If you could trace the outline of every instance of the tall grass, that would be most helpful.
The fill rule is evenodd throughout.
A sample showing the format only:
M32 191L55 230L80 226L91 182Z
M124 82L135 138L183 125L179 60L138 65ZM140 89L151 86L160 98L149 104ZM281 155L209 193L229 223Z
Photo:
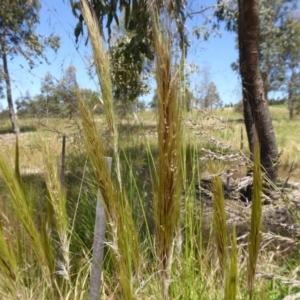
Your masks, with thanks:
M236 234L236 230L234 226L233 230L231 248L231 256L230 265L228 262L225 285L225 294L224 299L227 300L233 300L237 299L238 281L238 258L237 247Z
M81 9L88 30L104 105L111 143L107 146L100 134L93 116L85 104L78 88L77 95L80 108L84 139L84 151L90 161L83 167L92 168L93 179L85 183L85 178L80 178L80 193L75 203L67 197L74 186L62 188L56 159L49 145L43 144L43 150L46 191L40 195L21 178L19 167L19 148L16 144L15 171L11 167L4 154L0 152L0 171L9 195L7 201L1 201L0 228L0 299L88 299L90 269L92 253L80 236L83 232L76 232L73 228L94 228L84 223L93 221L78 210L81 200L87 205L95 194L84 199L79 198L92 194L90 190L101 190L107 222L106 244L104 257L101 299L224 299L228 300L254 298L257 291L261 291L265 283L254 285L260 248L262 207L261 198L262 185L259 150L255 150L252 212L248 248L238 245L235 225L232 232L227 220L227 207L221 177L215 176L212 180L213 199L208 200L195 189L200 183L203 164L200 160L199 144L184 132L181 99L180 75L174 59L173 22L167 11L157 11L154 6L149 6L152 12L154 46L156 61L155 74L158 98L157 140L145 145L137 144L136 155L140 160L144 159L150 187L145 191L140 173L136 173L128 149L123 149L119 158L119 139L113 103L109 58L100 37L99 25L87 0L81 0ZM114 158L115 172L111 177L105 157L112 151ZM76 207L74 215L67 209L68 205ZM217 166L209 165L212 173L217 174ZM246 256L248 260L247 268L242 264ZM92 205L83 210L95 209ZM76 254L70 249L76 249Z
M119 157L118 136L118 132L116 124L114 111L113 106L112 86L110 74L110 65L108 53L105 49L103 44L100 39L101 36L100 31L100 25L95 14L89 5L88 1L84 0L80 0L81 7L81 11L84 19L86 23L89 35L91 46L93 51L94 61L99 82L101 89L101 97L104 106L106 119L113 146L115 163L118 182L121 189L121 173Z
M41 210L37 214L34 199L36 195L34 191L23 182L21 184L17 174L12 169L9 162L4 159L3 153L0 153L0 171L10 196L5 213L1 215L0 246L0 275L1 279L0 290L3 299L30 299L34 297L46 299L64 298L69 297L76 299L75 294L79 293L78 297L82 297L82 292L77 290L74 284L74 277L72 265L72 255L69 248L70 244L69 218L66 212L66 203L65 192L61 188L56 160L47 146L44 146L44 153L45 169L48 199L42 199L47 203L38 206ZM82 271L86 272L86 267L82 267L79 271L83 276Z
M49 145L43 144L43 152L44 162L46 177L46 183L49 196L49 200L51 204L55 221L55 226L59 241L61 257L60 261L56 263L58 263L60 267L60 272L69 283L71 283L71 271L70 244L70 237L69 218L67 214L66 207L66 192L63 188L61 184L60 171L57 166L56 159L50 149Z
M262 206L261 194L262 192L262 179L261 175L260 154L260 147L258 142L256 142L254 152L253 182L252 208L251 217L251 224L249 242L249 247L248 254L249 252L248 263L248 285L249 299L252 300L254 291L254 283L256 267L257 262L259 253L261 238L261 228Z
M237 249L236 232L234 227L233 231L231 247L231 258L229 261L228 240L226 215L225 206L225 202L223 186L222 182L219 176L215 176L212 180L213 188L214 199L213 208L213 223L216 246L219 264L220 265L221 283L223 280L224 288L224 300L235 300L237 295L238 280L237 267ZM216 173L217 169L213 164L212 169L213 173Z
M181 132L181 124L178 70L174 66L171 53L172 49L171 35L164 23L171 23L167 16L164 20L160 19L159 12L154 9L153 26L154 45L156 56L156 75L158 102L158 183L154 206L154 210L156 227L156 239L159 270L161 275L162 292L164 300L169 298L169 290L171 265L172 245L174 239L175 231L179 223L181 184L181 143L182 139Z
M79 88L77 91L77 96L79 101L82 118L82 122L85 133L86 144L86 149L94 170L95 176L100 190L103 196L103 203L109 228L109 232L108 243L113 254L114 260L114 264L122 291L122 295L123 299L134 299L131 280L133 272L138 272L139 266L139 249L136 229L132 217L131 211L126 194L123 190L122 186L118 145L118 136L113 107L112 94L112 90L110 74L109 57L100 41L100 33L98 21L89 6L88 1L84 0L81 3L81 10L88 29L90 41L93 51L96 69L101 89L107 122L110 132L113 146L117 177L119 186L118 192L115 186L111 179L105 159L104 144L100 137L92 117L80 95Z
M227 260L228 256L227 251L228 244L226 219L225 204L224 193L222 184L221 180L219 176L213 178L213 192L214 196L213 211L213 220L214 232L216 240L217 251L221 272L224 276L225 273ZM212 169L216 174L216 168L213 167Z
M25 242L31 245L31 249L34 253L36 259L36 263L40 266L41 273L48 285L53 287L52 276L53 266L46 250L43 246L40 234L35 225L30 207L30 204L24 189L21 184L16 174L12 170L8 161L4 157L3 153L0 153L0 169L2 177L8 189L10 196L12 208L20 224L26 233L26 240L18 240L21 242ZM18 279L20 270L18 261L12 259L18 257L15 255L9 255L7 260L6 256L1 257L1 261L10 273L13 274L11 278ZM9 242L8 245L3 245L4 253L9 251ZM17 234L16 239L22 239ZM2 237L1 241L5 241L5 237ZM18 266L18 273L17 271L15 267ZM13 253L14 246L11 249Z

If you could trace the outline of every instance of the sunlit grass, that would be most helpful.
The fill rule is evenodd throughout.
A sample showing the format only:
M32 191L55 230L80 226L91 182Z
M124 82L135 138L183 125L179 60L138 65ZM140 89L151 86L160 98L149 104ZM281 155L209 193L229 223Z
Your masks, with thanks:
M234 108L224 108L223 110L219 109L211 113L223 119L224 124L219 120L209 121L201 114L197 111L190 112L183 117L194 121L200 126L191 130L191 134L186 135L186 143L195 138L195 132L203 134L197 138L199 147L209 145L209 138L213 137L222 141L228 142L238 150L241 145L241 129L243 132L243 149L247 152L248 143L246 133L242 121L242 114L234 112ZM293 161L296 167L292 174L292 178L296 179L300 178L300 173L299 169L300 163L300 137L298 134L298 129L300 125L298 115L296 115L294 120L289 120L286 108L285 106L270 106L277 142L281 157L279 168L279 178L285 178ZM67 134L67 152L72 152L83 153L82 139L78 131L80 128L80 123L79 119L70 120L68 119L54 119L50 118L47 127L45 120L40 120L30 119L24 120L27 126L36 128L48 142L52 144L53 151L59 155L61 147L61 138L63 134ZM140 123L138 125L134 115L129 120L130 124L126 122L119 125L120 135L119 143L121 148L125 148L133 144L145 144L146 139L154 144L156 141L156 133L157 115L155 111L144 111L137 114ZM20 145L21 149L20 154L20 167L22 173L29 173L40 172L42 163L41 147L37 131L23 133L20 138ZM15 137L10 133L9 135L1 135L0 143L2 148L9 156L13 164L15 147L14 146ZM100 132L105 133L107 129L104 116L96 116L95 121ZM9 128L11 125L9 120L1 120L0 125ZM186 126L184 120L182 126ZM23 121L21 118L21 128Z
M107 222L105 254L102 271L101 299L247 299L282 299L289 291L283 288L282 278L277 277L271 282L257 274L265 272L297 276L297 266L281 270L274 257L277 250L261 251L262 184L259 157L255 157L253 169L254 177L253 200L251 204L242 204L237 200L225 200L224 187L220 174L237 167L235 176L246 173L246 168L227 158L243 149L247 156L247 141L241 115L230 108L212 111L195 110L183 114L180 109L180 82L172 50L171 38L158 15L153 15L154 25L153 31L155 43L157 92L159 99L158 110L141 112L124 121L117 118L114 111L110 75L109 59L99 39L100 33L86 1L82 1L84 18L89 30L99 82L106 114L102 116L93 116L83 101L79 89L77 95L82 117L73 120L59 119L50 119L47 125L41 120L26 119L22 124L38 131L21 134L19 142L19 155L16 155L15 136L6 134L7 121L1 121L2 131L0 163L1 176L0 213L0 299L88 299L95 203L99 189L102 193ZM281 158L283 167L288 167L294 159L299 166L299 153L297 129L299 118L289 121L283 113L283 107L271 107L279 146L284 150ZM67 135L67 175L66 186L62 187L59 178L61 139L63 134ZM202 178L209 177L213 174L210 198L200 194L198 188ZM250 217L243 231L228 220ZM113 156L113 171L110 175L104 156ZM15 157L19 158L22 181L14 168ZM233 218L231 209L240 204L239 214ZM30 169L31 178L24 176L26 168Z
M218 133L211 130L208 136L200 136L196 133L209 129L204 127L195 129L184 126L181 166L183 176L182 183L186 192L181 202L182 215L180 219L181 229L177 231L173 239L171 262L171 276L169 290L170 298L189 299L221 299L225 293L229 299L245 299L247 292L247 271L243 262L246 256L241 249L235 250L234 236L228 228L228 239L221 240L225 235L221 235L218 247L214 238L210 236L210 230L203 225L201 206L196 198L195 186L204 172L208 172L209 167L202 163L200 147L208 144L204 141ZM76 232L68 231L72 228L61 223L56 229L55 218L59 218L62 222L66 217L60 217L59 210L43 208L37 203L42 201L55 206L55 201L60 205L65 205L63 198L55 198L60 192L51 183L46 196L37 189L35 193L27 194L31 189L25 179L28 208L22 206L22 210L27 211L39 230L41 246L36 246L43 250L55 276L54 281L47 275L54 284L51 292L46 285L39 283L38 276L42 271L40 262L36 270L30 269L30 274L35 280L25 287L23 282L13 278L27 278L28 274L21 268L20 259L35 259L35 251L29 247L30 243L17 215L11 209L11 197L7 194L3 194L1 223L2 233L0 240L3 256L7 259L0 264L1 282L9 289L5 291L0 289L0 294L5 295L7 299L14 299L16 290L25 297L30 297L35 294L44 299L51 298L53 293L62 297L70 292L74 300L88 294L90 253ZM129 273L133 298L137 299L150 298L161 299L161 287L159 271L155 262L156 250L154 236L153 207L152 202L155 189L155 169L158 156L156 128L152 126L148 126L143 114L133 121L134 127L119 127L120 132L125 135L120 137L121 146L122 180L129 204L126 209L132 211L135 226L138 233L140 265L138 272ZM118 269L113 268L111 253L106 255L103 273L103 299L107 299L114 288L117 295L122 298L118 285ZM260 292L265 294L268 300L268 294L283 295L281 291L282 287L279 283L274 284L270 292L268 283L257 277L254 289L254 299L259 299ZM60 133L46 132L44 142L53 146L53 140L57 139L58 143L52 154L41 153L41 159L52 155L60 157ZM93 228L93 226L87 226L85 222L94 222L87 217L82 217L79 212L76 228ZM88 178L83 178L84 190L91 184L91 195L96 196L96 182ZM219 137L224 141L229 141L232 128L227 126ZM69 237L75 238L71 243L73 249L82 249L76 254L66 252ZM223 261L224 276L222 279L218 260ZM36 204L41 213L38 218L33 212ZM217 248L226 249L223 256L217 255ZM39 132L33 141L38 145L44 145L38 140ZM11 234L15 232L16 239L8 239L7 234ZM224 222L217 221L217 225L225 230ZM81 192L78 196L80 204L85 193ZM150 120L156 114L147 112ZM134 252L125 250L126 255L133 255ZM219 200L221 194L217 192L215 197ZM75 273L68 271L68 264ZM34 197L38 198L33 202L28 200ZM122 217L122 225L128 219ZM221 162L219 166L223 171L224 166ZM14 167L12 155L10 165ZM100 122L95 121L96 129ZM81 218L85 224L80 225ZM227 151L220 147L224 154ZM55 199L48 202L49 197ZM264 258L258 258L259 263ZM68 148L76 147L71 144ZM22 142L20 152L22 156ZM77 153L84 153L83 149ZM52 172L50 164L48 169ZM95 209L91 205L89 209ZM21 256L21 252L27 253ZM212 221L217 219L213 216ZM77 197L71 200L76 201ZM32 159L32 163L37 163Z

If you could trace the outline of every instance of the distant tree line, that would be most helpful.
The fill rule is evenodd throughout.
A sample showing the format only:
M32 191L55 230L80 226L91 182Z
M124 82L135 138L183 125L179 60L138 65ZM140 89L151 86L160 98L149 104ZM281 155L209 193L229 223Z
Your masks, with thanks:
M15 101L18 117L27 118L46 118L46 119L54 117L65 118L71 118L79 114L79 108L77 103L76 86L76 69L74 66L70 66L64 70L63 78L57 79L48 72L41 81L40 93L32 96L29 90ZM124 98L124 101L120 101L121 97L115 97L115 107L116 111L120 117L124 117L129 113L140 111L145 109L146 106L144 102L140 101L135 97L131 99ZM102 104L100 99L99 92L85 88L80 88L80 92L93 114L100 114L104 112Z
M49 71L41 81L40 93L32 96L28 90L26 94L18 98L16 102L17 113L19 117L28 118L41 118L64 117L71 118L75 116L80 112L77 104L76 89L76 70L74 66L69 66L65 71L61 79L55 79ZM99 95L96 91L81 88L80 91L84 100L87 101L89 108L95 113L102 113L103 111L99 99Z
M182 108L188 111L196 107L201 108L210 109L221 108L223 107L223 103L221 99L217 90L217 86L211 81L207 81L204 73L204 77L200 90L197 95L190 90L187 85L182 92ZM158 97L156 93L155 93L149 105L151 109L157 109L158 101Z

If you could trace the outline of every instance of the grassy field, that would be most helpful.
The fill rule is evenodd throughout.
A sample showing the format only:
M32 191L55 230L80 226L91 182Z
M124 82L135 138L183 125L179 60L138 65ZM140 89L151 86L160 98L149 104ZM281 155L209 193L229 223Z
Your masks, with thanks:
M8 177L1 182L0 205L2 213L1 217L0 244L3 248L0 263L0 299L88 299L89 289L89 277L96 202L97 178L92 172L93 166L87 159L86 146L84 142L84 129L79 119L61 119L39 120L30 119L19 120L22 132L20 136L20 166L25 194L24 203L19 202L22 188L16 196L10 188L12 178ZM242 165L237 168L237 162L225 159L241 151L248 155L246 136L241 114L234 112L232 107L211 112L196 110L183 116L183 150L181 159L184 193L180 222L183 231L178 231L172 246L172 265L168 296L172 299L223 299L224 292L236 289L235 299L245 299L247 292L246 248L242 244L235 245L232 233L233 227L229 225L227 238L221 226L217 231L223 234L215 241L211 206L199 206L195 188L200 179L214 172L220 174L232 169L234 178L245 175L246 167ZM139 245L138 249L133 245L124 247L138 260L129 259L126 264L137 264L134 272L123 270L131 274L129 285L133 296L125 296L119 286L117 273L122 271L114 268L114 251L107 251L104 261L102 299L168 299L161 295L161 278L153 262L158 254L152 244L155 227L153 200L157 191L157 160L159 155L157 141L157 114L151 111L146 111L125 120L117 120L122 184L122 190L117 197L125 197L131 211ZM297 270L298 258L294 251L282 252L280 238L294 246L292 237L278 235L270 237L266 231L262 237L262 248L257 258L259 265L253 299L280 299L289 294L297 292L296 288L288 288L294 283L290 278ZM294 120L288 120L286 108L282 106L272 106L271 111L279 147L281 152L280 179L284 181L294 160L294 168L290 181L298 182L299 178L299 137L296 130L300 122L298 115ZM15 157L15 136L11 134L8 119L0 122L0 140L3 156L9 159L9 163L13 168ZM249 218L251 212L241 203L229 201L222 209L222 201L216 216L226 211L225 218L219 225L233 214L237 218ZM62 135L67 135L66 190L61 195L57 168L60 164ZM95 125L102 139L105 154L113 156L114 151L104 116L95 116ZM242 227L236 226L237 235L240 240L249 233L250 224ZM215 161L213 169L211 163L202 159L212 153L225 158ZM236 286L229 288L224 273L239 279ZM18 209L26 210L32 219L31 230ZM237 260L230 263L229 247L224 253L219 249L227 249L228 239L236 251L230 255ZM36 231L36 238L28 238L27 230ZM36 253L32 247L41 247L44 252ZM118 176L114 171L112 176L113 182L118 182ZM29 264L41 265L43 268L24 267ZM38 276L46 276L46 282L41 283ZM268 248L270 243L280 248ZM9 249L16 249L7 257ZM120 218L129 218L121 212ZM219 287L214 286L216 280L220 283ZM217 264L223 260L225 265ZM271 273L273 280L268 279ZM59 259L54 263L56 255ZM45 268L51 271L45 273ZM29 281L29 276L35 278Z
M61 142L63 134L67 136L67 156L76 153L77 155L85 153L82 136L82 128L80 119L55 119L51 118L48 123L44 120L25 119L20 121L22 132L20 139L20 164L22 173L27 174L42 172L42 158L41 145L43 140L50 145L53 152L59 157L61 150ZM187 145L197 143L199 151L202 147L212 149L217 146L219 142L221 152L229 148L233 151L237 151L241 149L241 141L243 145L243 150L247 155L248 151L247 137L245 129L242 119L242 114L235 112L233 108L227 108L220 110L214 110L214 112L197 110L186 114L184 121L186 132L186 141ZM287 110L285 106L279 105L270 107L274 127L280 155L279 176L284 181L294 161L294 169L292 173L291 178L296 181L300 179L300 138L298 131L300 124L300 118L297 114L293 120L289 120ZM148 144L156 147L157 135L156 137L157 119L156 113L152 111L145 111L138 114L137 117L130 116L124 120L119 120L120 142L120 146L124 151L128 151L141 148L144 149ZM1 147L9 156L12 162L14 160L15 142L15 138L12 132L9 120L0 120L0 139ZM95 118L100 133L105 137L107 130L104 117L96 116Z
M7 261L0 263L0 272L3 283L0 287L0 299L18 299L15 288L23 299L68 299L87 299L89 291L89 274L90 250L92 246L97 184L87 157L82 124L79 119L58 119L42 120L26 119L19 120L22 132L20 136L20 168L27 197L35 226L49 233L54 241L70 250L65 253L55 246L50 247L51 241L41 235L41 240L46 250L46 257L58 255L63 265L52 265L51 269L61 275L55 281L58 288L50 291L36 279L29 283L28 276L40 276L40 271L35 268L21 271L25 264L37 262L31 250L27 251L24 244L32 244L24 233L18 215L18 209L11 193L5 187L5 183L1 182L0 206L2 212L0 242L4 248L1 258L11 248L17 249ZM204 208L200 209L195 207L195 183L212 172L211 163L200 160L211 152L225 156L241 152L241 129L243 133L243 152L248 155L246 136L241 114L234 112L232 108L210 112L199 110L188 113L183 117L183 143L182 168L185 174L185 207L181 222L185 232L182 236L177 234L173 248L174 255L172 277L175 283L169 286L171 299L222 299L223 291L215 286L215 280L222 282L222 268L217 267L218 254L225 257L230 254L219 253L215 247L213 236L209 229L213 225L205 225L209 212ZM155 231L155 220L153 216L153 194L156 189L155 171L158 154L157 143L157 115L151 111L145 111L134 117L117 121L119 134L122 184L129 202L140 245L140 274L132 274L130 285L135 294L134 299L161 299L159 286L154 267L149 267L149 260L157 255L151 245L152 236ZM280 299L296 290L289 290L285 282L294 271L299 259L282 253L278 250L262 250L258 258L260 277L256 281L254 299ZM279 147L281 151L280 177L284 182L293 160L295 168L290 180L299 181L299 137L296 132L300 121L298 115L294 120L288 121L286 107L270 107ZM57 224L55 203L62 203L51 194L50 183L52 187L58 184L54 170L51 176L47 162L51 156L53 165L60 166L61 144L63 134L67 136L66 198L61 194L67 215L61 217L67 223ZM126 299L118 289L118 282L113 266L113 253L107 252L104 266L102 299ZM15 136L11 134L9 120L2 120L0 126L0 142L3 155L9 158L12 167L15 157ZM246 268L242 265L245 258L245 249L241 245L237 247L236 260L239 276L236 299L244 299L247 292ZM108 130L104 116L95 116L95 124L102 138L106 155L113 155L113 147L108 136ZM236 168L236 163L226 159L215 162L215 172L220 173ZM246 171L245 165L235 169L235 177L244 175ZM248 232L247 226L243 229L236 227L239 239ZM243 215L244 206L239 204L233 208L241 211L237 214ZM7 245L3 243L13 232L17 232ZM52 285L52 275L43 275L49 276L47 285ZM271 281L266 279L271 273L275 278ZM221 238L216 244L228 243ZM112 177L117 182L117 176L114 172ZM20 280L16 280L13 276L19 276ZM229 235L232 240L232 233L229 229ZM58 185L54 190L59 191Z
M8 118L0 121L0 300L32 299L55 300L153 300L238 300L290 300L299 298L300 292L299 252L300 222L300 139L299 134L300 116L289 121L286 106L270 106L280 153L279 178L278 187L271 184L261 170L259 145L255 145L253 160L249 160L248 144L242 115L229 108L210 111L203 110L183 111L183 101L186 97L188 77L178 31L182 24L173 18L174 2L169 2L167 6L148 3L152 49L155 58L151 64L157 97L157 111L144 111L121 119L114 108L115 89L129 75L121 72L112 79L113 72L107 44L101 37L100 27L92 5L86 0L81 0L74 9L80 12L93 56L94 77L98 79L103 115L92 115L75 81L72 92L76 95L79 114L75 118L19 119L21 133L16 141ZM62 138L66 136L66 161L62 175ZM119 95L127 97L129 86L125 84L125 92ZM106 156L112 157L111 170L107 163ZM132 12L139 14L133 1ZM123 0L126 10L125 22L129 7ZM98 220L102 225L95 229ZM117 16L109 15L108 21ZM145 56L150 56L142 49Z
M165 28L167 15L159 19L159 14L153 13L153 33L155 57L155 75L159 100L157 113L146 111L122 120L117 117L114 111L109 57L99 38L99 28L86 1L81 1L81 12L88 30L105 112L104 116L92 116L78 89L76 93L81 116L76 119L19 120L21 131L17 147L8 120L0 120L0 299L108 299L164 299L198 300L203 299L251 299L285 300L299 292L299 218L300 197L299 188L295 184L281 188L266 189L266 182L261 173L259 148L255 147L254 162L249 162L246 135L241 115L228 108L211 112L198 109L188 113L181 111L180 103L182 86L180 71L174 59L174 47L169 28ZM270 107L281 156L279 173L281 181L286 181L293 161L295 166L289 181L299 182L299 116L288 121L286 107ZM96 263L102 270L100 291L90 291L90 280L96 280L91 273L95 213L99 190L102 195L101 201L106 220L104 259ZM241 202L239 189L237 197L231 197L231 182L238 183L251 179L250 194ZM61 143L63 135L67 136L65 182L61 184ZM111 175L104 156L113 156ZM253 170L253 177L244 177L248 169Z

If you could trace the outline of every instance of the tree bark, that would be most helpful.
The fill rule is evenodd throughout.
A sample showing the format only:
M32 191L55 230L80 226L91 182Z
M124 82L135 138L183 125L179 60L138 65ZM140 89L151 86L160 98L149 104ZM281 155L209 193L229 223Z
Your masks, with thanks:
M254 143L257 137L260 146L261 156L261 164L268 177L276 184L277 178L277 168L278 152L275 135L273 128L270 114L266 97L261 73L259 65L259 54L258 50L259 36L259 0L238 0L239 10L238 24L239 28L239 47L240 59L239 57L241 80L242 78L243 97L245 122L250 151L253 155L254 147Z
M242 79L243 100L243 107L244 119L246 130L248 141L249 148L251 155L254 153L255 130L252 113L251 106L248 99L244 96L244 88L243 81ZM241 37L243 34L243 29L244 11L243 9L239 9L238 28L238 37L239 49L243 48L242 38ZM242 78L241 62L245 60L243 51L239 51L240 69L241 76ZM239 7L243 5L243 0L241 0L239 4Z
M8 68L7 59L6 47L5 38L5 27L1 30L3 30L0 35L1 53L3 66L4 74L3 73L6 86L6 93L10 118L13 130L17 136L20 132L20 129L18 125L16 115L14 109L12 97L10 77Z

